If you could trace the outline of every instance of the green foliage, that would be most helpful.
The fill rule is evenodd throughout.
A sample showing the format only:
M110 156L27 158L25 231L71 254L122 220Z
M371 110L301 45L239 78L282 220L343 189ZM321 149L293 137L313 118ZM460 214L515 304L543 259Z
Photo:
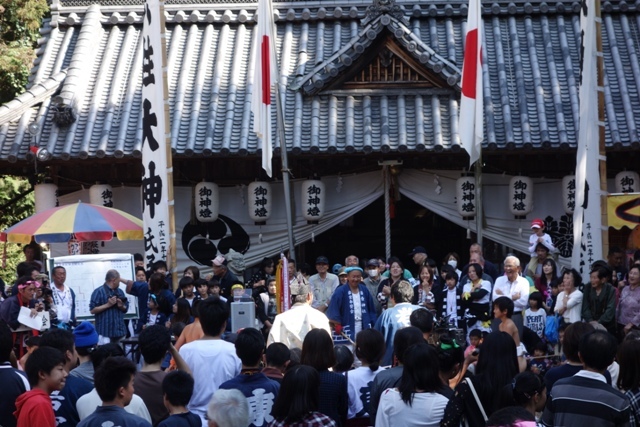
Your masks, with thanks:
M41 25L42 19L48 12L49 8L46 0L3 0L0 6L0 104L8 102L23 91L26 85L29 72L34 56L34 49L39 35L38 31Z
M12 176L0 176L0 207L2 207L0 212L0 230L4 230L23 219L28 217L34 213L34 196L33 192L29 192L26 196L19 197L31 189L31 185L26 179ZM0 245L0 250L6 251L6 265L4 269L0 263L0 275L7 283L15 281L15 271L17 264L23 260L22 246L17 244L1 242Z

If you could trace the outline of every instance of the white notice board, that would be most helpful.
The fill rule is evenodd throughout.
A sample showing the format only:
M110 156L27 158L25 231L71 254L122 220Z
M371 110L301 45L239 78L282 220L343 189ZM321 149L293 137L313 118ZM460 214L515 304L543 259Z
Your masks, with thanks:
M70 286L76 294L76 317L79 321L84 320L93 320L94 316L90 312L89 305L92 292L105 283L105 277L108 270L113 269L118 271L123 279L135 279L133 254L96 254L94 255L77 255L52 258L49 261L49 271L53 272L54 266L63 266L66 270L66 278L65 285ZM126 293L126 286L121 283L120 288L125 294L129 302L129 308L124 318L134 319L139 317L137 298Z

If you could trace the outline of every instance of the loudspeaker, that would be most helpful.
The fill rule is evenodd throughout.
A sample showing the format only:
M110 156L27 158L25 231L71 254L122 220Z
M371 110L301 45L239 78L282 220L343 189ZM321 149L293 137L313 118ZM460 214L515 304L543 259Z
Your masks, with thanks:
M240 329L244 328L255 327L255 304L252 300L248 302L231 302L231 332L235 333Z

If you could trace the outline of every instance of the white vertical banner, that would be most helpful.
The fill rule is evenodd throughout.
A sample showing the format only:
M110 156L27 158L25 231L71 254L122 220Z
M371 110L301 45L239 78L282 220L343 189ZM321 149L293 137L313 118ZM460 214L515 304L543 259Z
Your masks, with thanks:
M271 92L277 77L277 65L275 53L275 28L273 18L273 12L271 0L259 0L257 12L258 18L256 30L258 34L254 39L256 43L253 48L255 50L254 79L252 93L252 104L251 109L254 115L254 122L253 129L261 141L262 157L262 167L268 176L272 177L272 145L271 112Z
M175 235L175 229L173 225L173 217L170 212L173 208L173 197L169 124L166 79L166 62L164 12L164 5L158 0L146 0L142 34L143 53L142 100L142 123L143 131L142 160L144 169L142 181L142 205L146 264L149 265L158 260L166 260L169 249L170 235Z
M482 10L482 4L480 0L469 0L462 75L460 111L459 117L460 141L461 145L468 153L470 157L470 166L474 164L480 156L481 146L484 135L483 81L482 58L483 26L481 14Z
M599 152L600 122L598 112L597 40L595 0L583 0L581 11L582 50L581 79L579 90L579 118L580 122L578 140L575 185L575 192L576 200L573 221L574 240L572 256L572 265L579 270L583 277L588 277L591 264L603 257L602 248L601 197L599 166Z

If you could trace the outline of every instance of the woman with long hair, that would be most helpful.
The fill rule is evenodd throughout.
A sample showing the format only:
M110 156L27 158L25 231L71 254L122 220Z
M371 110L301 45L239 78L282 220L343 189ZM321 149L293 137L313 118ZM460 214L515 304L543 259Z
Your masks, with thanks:
M437 352L434 348L425 343L411 345L404 353L404 366L401 379L398 387L385 390L382 394L377 412L375 425L384 427L393 426L438 426L443 417L445 408L448 402L448 398L438 392L442 386L439 374L439 365Z
M378 287L378 300L381 304L384 309L386 309L390 294L391 290L391 286L395 283L403 279L404 275L404 267L402 263L398 258L394 257L390 257L388 261L389 267L389 276L381 281Z
M415 305L419 305L425 307L433 313L436 311L436 303L433 291L432 291L434 280L434 272L431 266L425 264L420 267L418 274L419 281L421 282L413 287L414 293L411 303Z
M456 387L454 396L447 405L441 427L458 427L463 416L465 417L470 427L484 426L489 416L500 407L501 390L505 385L510 384L519 371L515 342L507 332L495 332L488 335L484 340L480 351L476 368L476 375L463 381ZM474 397L472 386L479 398Z
M183 323L186 325L193 323L193 318L191 315L191 307L186 299L180 298L173 304L173 314L170 318L168 323L171 324L179 322Z
M272 258L264 257L259 266L259 270L251 276L250 280L247 282L246 287L249 288L257 288L262 287L266 288L269 279L275 275L275 264Z
M271 414L274 418L268 425L272 427L304 427L337 426L335 421L318 410L318 400L320 380L318 372L312 367L305 365L296 365L287 371L283 378L279 392L272 409Z
M318 410L333 419L338 426L342 426L346 422L348 405L347 380L344 376L328 370L336 364L336 358L332 339L328 332L323 329L312 329L304 338L300 362L301 364L310 366L316 369L319 375L319 393ZM344 348L350 353L347 347Z
M553 308L552 289L553 285L557 285L560 281L558 277L557 265L553 259L547 257L542 265L542 273L539 278L535 280L535 287L543 296L543 302L545 311L549 314L553 314ZM580 285L578 282L576 286Z

